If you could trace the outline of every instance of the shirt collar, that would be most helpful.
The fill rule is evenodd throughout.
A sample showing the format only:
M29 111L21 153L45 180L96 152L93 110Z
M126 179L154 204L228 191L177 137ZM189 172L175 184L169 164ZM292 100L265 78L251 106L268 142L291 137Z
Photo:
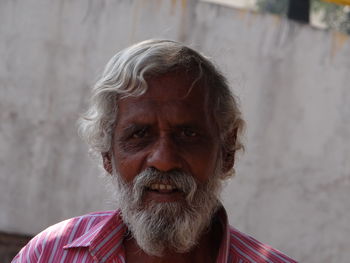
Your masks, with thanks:
M216 263L224 263L228 262L230 243L230 227L228 223L228 217L225 209L222 205L217 212L216 217L222 227L222 232L223 234L217 258Z
M119 210L118 210L108 216L85 233L81 236L62 248L66 249L82 247L88 247L91 254L94 258L101 259L106 257L106 250L111 251L114 253L120 253L124 254L122 243L127 229L126 225L122 221Z

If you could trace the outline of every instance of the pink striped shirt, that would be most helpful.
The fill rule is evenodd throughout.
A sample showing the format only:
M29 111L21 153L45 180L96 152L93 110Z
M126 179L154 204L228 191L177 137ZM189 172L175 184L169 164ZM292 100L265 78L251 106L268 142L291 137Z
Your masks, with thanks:
M123 239L127 229L120 216L120 211L107 211L94 213L66 220L48 228L36 236L17 254L12 263L48 262L61 263L65 262L84 263L96 262L117 263L126 263ZM260 263L264 262L273 263L295 263L296 261L288 257L280 252L229 226L227 222L227 216L225 210L221 209L218 214L218 218L225 230L216 263Z

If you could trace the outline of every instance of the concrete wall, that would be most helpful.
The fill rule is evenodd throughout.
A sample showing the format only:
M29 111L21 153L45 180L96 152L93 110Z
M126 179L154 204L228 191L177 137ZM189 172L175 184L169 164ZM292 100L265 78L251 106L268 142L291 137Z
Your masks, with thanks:
M30 0L24 1L2 0L0 4L0 149L0 198L1 202L0 231L32 234L60 220L92 211L113 208L98 169L88 156L86 146L77 138L75 121L86 106L90 87L108 59L117 51L131 43L150 38L168 38L183 41L212 56L228 76L235 91L241 99L242 108L247 121L246 152L237 163L237 177L230 182L223 195L224 202L229 211L231 223L238 228L304 262L347 262L350 257L350 144L350 42L346 36L302 26L273 16L257 14L197 1L126 0L100 1L58 1Z

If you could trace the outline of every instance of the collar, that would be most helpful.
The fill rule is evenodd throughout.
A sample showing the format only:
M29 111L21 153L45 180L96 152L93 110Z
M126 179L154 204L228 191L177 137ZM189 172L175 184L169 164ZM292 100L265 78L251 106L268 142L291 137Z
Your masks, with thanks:
M216 262L219 263L224 263L228 262L230 243L230 227L228 223L228 217L225 209L222 205L217 212L216 215L217 220L219 220L221 227L222 225L223 235Z
M88 247L89 251L93 257L93 258L103 262L114 254L120 254L124 255L124 249L122 245L123 240L127 229L126 225L122 221L119 209L110 215L94 226L88 231L78 238L74 240L62 248L66 249L84 247Z

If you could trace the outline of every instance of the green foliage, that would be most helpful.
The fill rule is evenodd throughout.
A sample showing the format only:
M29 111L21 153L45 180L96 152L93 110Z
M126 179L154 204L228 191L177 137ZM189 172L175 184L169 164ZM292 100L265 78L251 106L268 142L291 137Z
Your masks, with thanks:
M350 8L345 8L344 6L332 3L325 2L321 0L311 0L311 12L319 13L321 16L321 21L328 27L346 33L350 34ZM257 0L256 4L259 10L263 12L267 12L282 15L286 15L288 10L289 0Z
M268 12L269 13L286 15L288 10L288 8L289 0L257 0L257 5L258 9L264 12Z
M313 12L317 12L321 13L321 18L323 23L324 22L328 27L333 28L339 31L350 34L350 13L344 6L319 0L312 0L311 4L312 10Z

